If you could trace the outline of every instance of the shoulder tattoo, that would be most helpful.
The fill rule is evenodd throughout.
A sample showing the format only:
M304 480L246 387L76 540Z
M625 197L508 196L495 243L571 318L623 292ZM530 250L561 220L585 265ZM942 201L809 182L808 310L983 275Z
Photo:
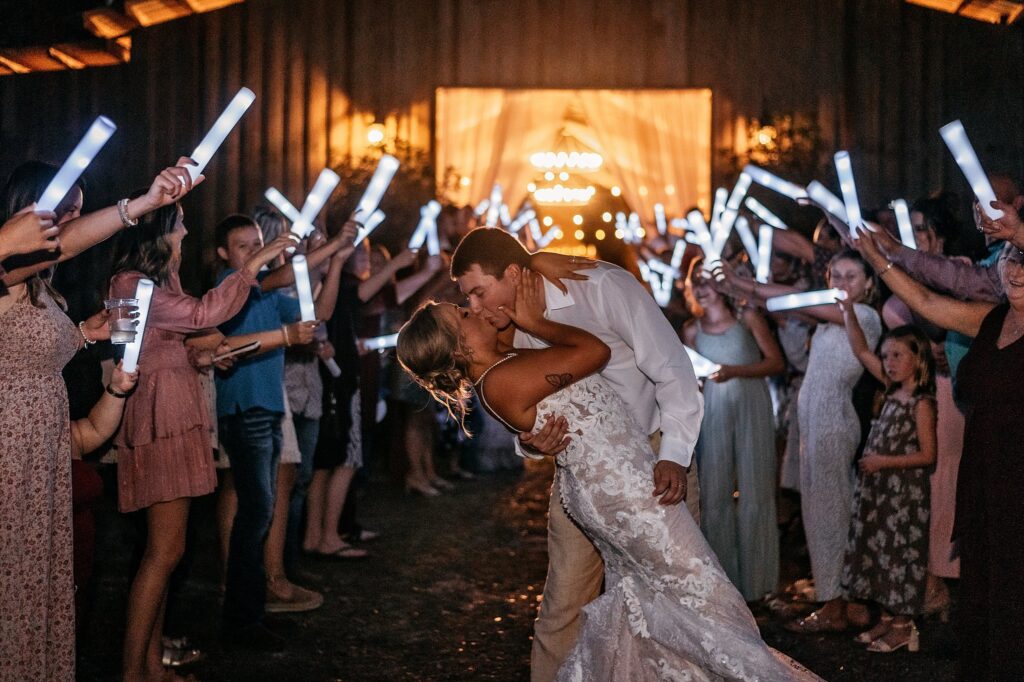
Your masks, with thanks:
M562 374L547 374L545 377L549 384L557 388L563 388L573 383L573 376L569 373L564 373Z

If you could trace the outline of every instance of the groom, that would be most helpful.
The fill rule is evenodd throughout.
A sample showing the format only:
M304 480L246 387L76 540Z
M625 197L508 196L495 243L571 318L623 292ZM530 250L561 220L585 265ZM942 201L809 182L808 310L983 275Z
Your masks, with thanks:
M699 523L696 467L690 463L703 412L703 402L691 364L681 342L652 297L629 271L600 261L585 281L565 280L566 292L544 279L545 314L551 320L583 328L601 338L611 349L611 358L600 374L619 393L635 421L646 431L659 458L653 472L653 493L662 504L673 505L685 500L695 520ZM549 504L548 573L535 631L531 660L531 681L551 681L575 643L578 634L580 609L600 594L604 570L597 550L564 512L555 479ZM468 298L470 310L503 332L510 345L526 348L545 348L544 342L514 328L509 317L499 307L513 308L523 268L530 267L532 256L514 236L499 228L479 228L469 233L458 246L451 261L451 275ZM568 446L567 423L560 415L552 415L538 434L520 433L517 448L553 456Z

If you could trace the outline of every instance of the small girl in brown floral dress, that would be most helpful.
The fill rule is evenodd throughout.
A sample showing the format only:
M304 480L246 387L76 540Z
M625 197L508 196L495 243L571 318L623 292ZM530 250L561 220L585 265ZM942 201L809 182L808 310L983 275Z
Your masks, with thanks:
M869 350L855 325L847 325L848 333L854 352L869 371L888 385L880 415L874 420L859 466L860 471L842 578L848 599L874 601L882 607L882 617L875 627L857 636L856 641L868 644L868 651L888 653L907 645L909 651L918 651L919 637L913 618L923 612L927 577L929 525L929 470L936 458L935 366L928 340L918 328L909 324L890 331L882 339L880 358Z

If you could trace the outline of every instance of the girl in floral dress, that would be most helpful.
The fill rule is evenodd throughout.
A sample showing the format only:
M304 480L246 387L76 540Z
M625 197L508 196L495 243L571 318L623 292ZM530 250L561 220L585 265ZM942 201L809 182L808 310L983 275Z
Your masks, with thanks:
M869 349L855 320L847 321L847 334L855 354L872 374L887 384L886 397L878 418L873 423L859 466L860 474L855 497L855 507L844 564L843 582L848 598L874 601L883 608L878 625L856 637L857 642L868 644L868 651L888 653L906 646L909 651L918 651L918 633L913 620L923 612L927 580L929 524L929 471L936 457L935 365L928 340L918 327L907 325L891 330L883 339L880 358Z

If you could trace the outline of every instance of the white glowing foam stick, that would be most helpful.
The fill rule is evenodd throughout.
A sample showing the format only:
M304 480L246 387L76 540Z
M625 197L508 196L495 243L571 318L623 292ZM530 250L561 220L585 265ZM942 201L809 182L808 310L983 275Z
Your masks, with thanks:
M694 370L695 374L698 378L705 378L717 372L721 369L721 365L713 362L701 355L696 351L688 346L684 346L688 355Z
M129 373L134 372L137 368L146 326L154 285L153 280L142 278L138 281L134 297L138 300L138 323L135 329L135 339L126 345L123 358L122 371Z
M674 278L680 278L681 274L678 269L668 264L657 258L653 257L646 261L651 269L667 276Z
M488 206L485 221L485 225L489 227L496 226L499 218L500 210L502 203L502 190L500 184L495 183L493 187L488 202Z
M312 189L306 198L301 211L299 220L293 222L291 231L301 238L307 237L314 229L313 221L317 218L332 193L340 182L340 177L332 170L326 168L321 171Z
M777 229L787 229L787 225L776 215L753 197L749 197L744 202L745 206L749 209L763 222Z
M536 219L532 219L529 223L531 230L531 235L538 248L544 248L553 240L555 235L559 229L557 225L553 226L545 233L541 232L540 224Z
M435 200L431 201L420 209L421 218L408 244L409 249L418 249L426 243L429 255L439 255L440 251L437 233L437 218L441 210L441 204Z
M940 128L940 133L972 188L982 208L991 220L996 220L1004 216L1003 212L991 206L991 202L997 200L994 191L982 167L975 151L968 138L961 121L958 119Z
M751 176L745 171L740 174L721 215L717 221L712 220L712 232L714 240L714 247L717 253L721 253L734 225L742 201L752 182Z
M698 246L700 246L704 253L704 265L703 270L709 273L713 262L722 260L720 252L715 244L703 215L698 210L693 210L688 214L687 218L689 226L696 237Z
M250 89L242 87L236 94L192 153L190 157L196 162L195 166L190 165L186 166L193 182L203 171L226 138L254 101L255 95Z
M639 215L635 212L631 212L628 217L628 231L632 231L633 238L634 242L639 243L642 241L644 232Z
M756 269L759 263L759 250L758 243L751 230L748 220L741 215L735 222L735 228L748 255L752 266Z
M499 213L499 218L502 224L507 227L512 221L510 211L508 205L502 202Z
M712 224L716 224L720 220L730 197L728 190L724 188L720 187L715 192L711 218Z
M824 305L835 303L837 299L844 301L847 297L847 293L841 289L832 289L806 292L771 297L766 300L766 307L769 312L773 312L811 306Z
M300 309L300 317L303 322L316 321L315 307L310 280L306 258L302 255L296 255L291 260Z
M840 199L815 179L807 187L808 197L816 204L824 210L838 218L845 223L849 224L845 206Z
M293 225L301 219L301 214L281 192L273 187L271 187L266 190L264 195L266 199L280 211Z
M657 229L659 234L664 235L667 233L667 224L664 206L660 203L656 203L654 206L654 213Z
M685 218L681 218L677 217L670 220L669 223L670 227L677 230L686 231L688 227L688 222Z
M902 199L898 199L891 202L891 207L895 213L902 243L909 248L916 249L917 247L914 230L912 223L908 206L906 201Z
M381 158L373 175L367 187L356 208L356 212L363 216L371 216L377 209L383 196L399 166L399 161L393 156L385 154Z
M357 245L378 227L386 217L383 211L377 208L369 217L366 221L363 227L359 229L354 245Z
M841 151L835 154L834 159L841 190L847 218L847 223L854 232L863 222L860 210L860 206L852 171L852 167L849 152Z
M475 215L478 217L483 215L487 209L490 203L488 199L484 199L478 204L474 210Z
M671 261L670 260L672 268L678 271L682 264L687 242L683 240L677 240L674 246Z
M626 214L620 211L616 213L615 217L616 219L616 229L622 233L622 241L627 244L631 244L634 243L634 235L631 233L630 228L627 222Z
M752 180L765 187L794 200L802 199L807 197L807 193L804 188L796 184L783 179L759 167L748 164L743 170L753 179Z
M526 225L532 220L536 218L536 211L531 208L527 208L519 213L513 221L507 226L507 230L512 234L516 234Z
M770 275L771 255L774 229L771 225L761 225L759 229L758 256L756 271L756 281L763 283L768 283Z
M43 192L36 204L36 211L54 211L60 202L64 198L87 167L116 130L116 125L106 117L100 116L92 124Z
M398 333L388 335L361 339L363 347L368 350L380 350L397 346Z

